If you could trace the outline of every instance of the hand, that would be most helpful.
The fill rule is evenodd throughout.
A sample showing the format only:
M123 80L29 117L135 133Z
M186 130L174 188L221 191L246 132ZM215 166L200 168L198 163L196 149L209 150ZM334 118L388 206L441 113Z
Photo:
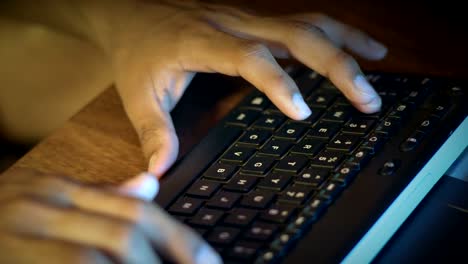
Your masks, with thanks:
M373 60L383 58L386 53L386 48L362 32L322 14L311 13L279 17L264 17L251 14L232 7L187 1L154 1L150 3L135 1L120 1L118 6L112 1L112 8L101 8L102 12L96 12L97 8L85 13L96 30L99 45L105 48L113 61L116 84L127 113L139 136L144 152L149 160L149 171L158 176L162 175L177 157L178 142L169 112L173 109L196 72L217 72L233 76L241 76L267 95L276 106L289 117L297 120L306 118L312 112L304 101L295 83L276 62L275 58L294 57L307 66L328 77L360 111L368 113L379 111L382 100L366 80L355 60L340 48L346 48L365 58Z
M0 175L0 263L159 263L160 261L153 248L176 263L221 263L220 257L200 237L187 227L177 222L156 205L133 198L122 193L127 193L152 199L157 191L157 186L154 176L143 174L133 179L139 182L146 183L143 190L134 184L134 182L115 190L83 185L63 177L42 174L29 170L17 169Z

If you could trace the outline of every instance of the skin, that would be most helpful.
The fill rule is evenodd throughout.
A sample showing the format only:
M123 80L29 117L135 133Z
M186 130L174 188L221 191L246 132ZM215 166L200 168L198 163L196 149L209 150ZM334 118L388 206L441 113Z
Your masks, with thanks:
M74 35L103 50L112 68L112 75L127 114L139 136L143 151L148 160L148 171L155 177L161 177L177 157L178 143L170 113L181 97L196 72L217 72L232 76L240 76L265 93L284 114L295 120L305 119L312 112L304 103L296 84L278 64L275 59L293 57L308 67L329 78L360 111L370 113L380 110L381 100L365 79L357 63L343 48L371 61L381 59L386 55L386 48L359 30L319 13L297 14L279 17L260 16L232 7L188 1L71 1L44 0L41 8L15 8L17 1L4 3L2 9L14 17L31 21ZM158 262L158 257L150 250L151 246L180 263L197 263L197 254L207 248L213 264L220 260L209 246L186 227L174 221L158 207L137 199L127 197L125 190L142 188L148 179L141 176L124 185L121 191L82 185L56 176L42 175L29 171L12 171L1 177L0 188L0 251L22 252L7 256L0 254L0 262L27 262L54 255L53 261L63 259L68 261L108 263L115 261L127 263ZM154 194L144 196L150 200ZM96 199L100 200L99 204L93 203Z

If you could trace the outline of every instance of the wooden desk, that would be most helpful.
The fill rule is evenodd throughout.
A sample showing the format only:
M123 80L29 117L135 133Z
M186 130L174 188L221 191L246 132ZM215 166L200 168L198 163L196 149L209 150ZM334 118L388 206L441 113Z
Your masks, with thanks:
M257 1L240 0L226 2L269 13L283 13L311 11L320 11L360 28L389 46L389 55L384 61L373 63L360 61L364 69L375 69L388 71L411 72L466 78L468 70L468 35L464 27L467 23L459 4L444 1L443 6L415 3L407 4L395 2L384 5L375 1L309 1L305 0L273 1ZM70 120L60 129L44 140L14 165L52 172L60 172L90 182L118 182L145 169L146 163L141 153L138 140L124 112L120 101L114 88L109 88ZM195 84L187 93L178 106L173 112L173 116L181 144L180 154L185 153L204 136L211 126L233 107L248 90L244 88L232 88L220 89L215 93L203 90ZM197 82L204 82L203 77Z

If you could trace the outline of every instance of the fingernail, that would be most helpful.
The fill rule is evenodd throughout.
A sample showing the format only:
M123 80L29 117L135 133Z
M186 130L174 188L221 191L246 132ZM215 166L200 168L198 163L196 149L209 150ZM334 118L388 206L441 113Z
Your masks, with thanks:
M300 114L300 119L304 119L308 117L312 112L308 106L305 102L301 94L299 93L295 93L292 98L293 103L296 109Z
M218 254L212 249L206 245L202 245L196 254L195 259L195 264L220 264L223 262L222 261Z
M372 86L371 86L367 80L362 74L358 74L354 79L354 83L358 92L361 94L363 102L364 101L366 101L370 103L374 98L379 97Z
M150 201L154 199L157 195L159 191L159 182L156 176L149 173L142 173L137 176L127 181L121 186L120 190L127 194L146 201Z
M382 102L380 97L375 97L370 103L365 105L364 107L367 108L368 112L370 113L374 113L380 111L381 109Z

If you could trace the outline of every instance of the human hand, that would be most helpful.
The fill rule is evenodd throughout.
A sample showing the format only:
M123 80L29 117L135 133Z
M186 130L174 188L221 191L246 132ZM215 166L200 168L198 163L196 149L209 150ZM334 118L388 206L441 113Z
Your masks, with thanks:
M221 259L213 249L189 228L179 223L154 204L130 197L129 195L152 200L157 191L157 183L154 176L143 174L134 178L133 181L115 189L108 189L84 185L63 177L42 174L31 170L15 169L0 176L0 263L160 263L159 258L154 250L177 263L221 263ZM138 187L135 182L144 183Z
M381 107L381 99L364 77L356 61L340 48L346 48L365 58L373 60L384 58L387 49L362 32L322 14L313 13L276 17L262 17L231 7L188 1L154 1L150 2L130 1L111 1L110 7L90 8L85 12L95 29L98 42L109 54L114 66L116 85L127 113L138 134L145 154L149 160L149 171L160 177L177 158L178 142L169 112L173 109L196 72L216 72L233 76L241 76L267 95L276 106L290 118L298 120L306 118L312 112L304 101L295 83L276 62L275 58L294 57L307 66L327 77L337 86L356 108L365 113L377 112Z

